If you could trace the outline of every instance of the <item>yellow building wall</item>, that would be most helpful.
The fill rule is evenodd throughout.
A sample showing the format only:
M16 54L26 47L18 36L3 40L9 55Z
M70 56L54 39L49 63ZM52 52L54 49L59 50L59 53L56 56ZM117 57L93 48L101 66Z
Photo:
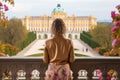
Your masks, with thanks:
M92 16L87 16L83 17L85 16L79 16L81 17L73 15L71 16L67 16L67 14L63 12L55 12L57 13L52 13L51 16L45 16L47 15L36 17L26 16L26 17L22 19L23 25L26 26L27 30L32 31L45 32L49 32L50 30L50 28L54 19L57 18L62 18L65 23L67 30L67 31L72 32L73 32L88 31L92 29L94 29L97 24L96 18Z

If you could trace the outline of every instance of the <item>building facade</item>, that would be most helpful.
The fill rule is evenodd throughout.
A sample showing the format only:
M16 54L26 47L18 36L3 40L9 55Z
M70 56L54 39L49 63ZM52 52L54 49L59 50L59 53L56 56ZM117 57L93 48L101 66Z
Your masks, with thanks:
M97 24L96 18L92 16L79 16L71 15L73 16L68 16L64 9L64 7L63 9L59 3L56 8L54 8L51 14L51 16L43 15L45 16L26 16L26 17L22 19L23 25L26 26L26 29L31 32L35 32L37 35L37 39L51 38L50 30L53 20L57 18L62 18L65 23L67 31L65 35L67 38L78 39L80 38L80 33L83 31L88 31L92 29L94 29Z

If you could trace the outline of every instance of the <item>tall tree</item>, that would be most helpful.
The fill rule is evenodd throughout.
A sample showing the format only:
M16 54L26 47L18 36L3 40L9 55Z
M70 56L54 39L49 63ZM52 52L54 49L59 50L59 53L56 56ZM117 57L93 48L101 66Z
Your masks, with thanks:
M16 18L14 18L10 20L9 19L7 28L5 28L1 27L0 32L0 40L1 38L4 43L8 43L12 45L17 46L24 40L27 34L27 30L26 29L22 24L21 20Z
M100 44L102 47L110 49L111 47L111 26L113 26L109 23L105 23L107 24L100 23L102 24L98 24L96 28L90 31L91 36L92 34L92 39Z

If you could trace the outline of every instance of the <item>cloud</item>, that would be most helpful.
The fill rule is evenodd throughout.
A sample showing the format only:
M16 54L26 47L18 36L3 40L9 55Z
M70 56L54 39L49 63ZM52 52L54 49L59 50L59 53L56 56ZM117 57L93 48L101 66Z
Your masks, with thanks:
M11 7L11 11L15 13L26 12L31 10L32 8L33 7L28 4L20 3L16 3L14 7Z
M111 10L115 10L115 6L118 5L119 1L120 0L15 0L15 6L10 8L10 12L8 12L7 12L9 16L11 17L14 15L11 15L11 13L14 13L15 16L20 17L20 16L23 17L28 15L35 16L41 16L45 14L50 15L51 15L52 10L55 8L58 3L60 3L63 8L64 8L68 15L74 14L79 16L83 15L87 16L85 15L91 15L95 16L94 15L100 19L112 19L109 17ZM106 13L106 17L105 15ZM10 15L9 14L10 13Z

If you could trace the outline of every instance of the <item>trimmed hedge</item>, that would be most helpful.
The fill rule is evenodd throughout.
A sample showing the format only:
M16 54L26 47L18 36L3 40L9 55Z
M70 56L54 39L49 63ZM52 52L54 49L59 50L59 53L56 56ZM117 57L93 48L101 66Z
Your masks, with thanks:
M23 49L26 47L32 42L36 39L36 34L32 32L29 32L27 35L26 39L20 44L20 48Z
M92 38L92 36L87 32L83 31L83 35L84 33L87 37Z
M86 43L91 47L93 48L100 47L99 43L96 42L91 39L93 37L91 35L85 32L84 32L80 34L80 39Z

